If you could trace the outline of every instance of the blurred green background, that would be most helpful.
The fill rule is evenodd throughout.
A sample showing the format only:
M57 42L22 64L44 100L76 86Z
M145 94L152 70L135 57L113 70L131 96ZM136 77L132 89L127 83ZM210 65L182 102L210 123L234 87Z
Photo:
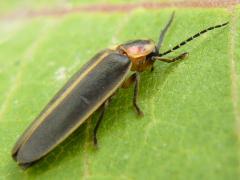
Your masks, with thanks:
M36 2L28 0L18 1L0 1L0 179L219 179L239 179L239 170L240 90L239 76L240 72L240 52L239 33L240 23L239 19L240 7L232 1L156 1L140 1L134 0L126 1L114 0L86 1L74 0L70 1L58 0ZM164 42L162 51L170 48L183 40L207 27L229 21L229 26L206 34L167 57L173 57L185 51L190 53L187 60L171 64L160 62L155 63L155 72L144 72L141 76L139 103L145 114L143 118L137 117L131 104L133 89L119 90L108 108L98 133L99 141L99 149L94 149L92 142L92 131L97 118L97 113L63 143L34 166L25 171L21 170L11 158L11 149L17 139L52 97L71 76L75 72L96 53L103 49L132 39L147 38L157 40L160 31L174 10L176 16Z

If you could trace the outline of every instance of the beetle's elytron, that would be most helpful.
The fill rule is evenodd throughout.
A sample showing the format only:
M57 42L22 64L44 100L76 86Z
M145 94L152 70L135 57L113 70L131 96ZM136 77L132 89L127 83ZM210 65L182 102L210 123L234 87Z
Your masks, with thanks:
M140 77L140 73L146 70L153 70L153 65L155 61L163 61L169 63L184 59L189 54L185 52L174 58L170 59L163 56L177 49L193 39L210 30L222 27L228 24L228 22L218 25L210 27L194 35L173 48L163 53L159 52L165 35L174 17L174 12L168 22L160 34L158 43L156 44L151 40L135 40L120 45L113 49L107 49L102 51L97 54L82 68L77 72L55 96L28 128L26 130L16 143L12 150L12 156L22 168L27 168L47 154L63 141L98 109L102 110L101 111L99 119L94 129L93 137L95 146L97 143L96 133L104 114L105 110L110 99L116 90L121 87L126 88L133 84L134 84L134 89L133 104L138 114L143 116L143 113L137 104L138 90ZM130 71L134 72L128 77Z

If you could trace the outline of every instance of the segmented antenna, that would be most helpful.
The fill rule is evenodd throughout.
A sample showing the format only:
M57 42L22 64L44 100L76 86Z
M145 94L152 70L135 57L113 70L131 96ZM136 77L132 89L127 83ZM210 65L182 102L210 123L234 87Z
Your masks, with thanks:
M166 33L170 26L174 18L175 14L175 12L172 12L171 16L164 28L161 32L159 38L159 40L157 46L157 51L158 53L160 49L164 38Z
M196 38L205 33L211 30L222 27L228 24L230 22L228 22L218 25L210 27L206 29L205 29L189 38L177 45L171 49L163 53L160 53L159 56L163 56L172 52L184 45Z

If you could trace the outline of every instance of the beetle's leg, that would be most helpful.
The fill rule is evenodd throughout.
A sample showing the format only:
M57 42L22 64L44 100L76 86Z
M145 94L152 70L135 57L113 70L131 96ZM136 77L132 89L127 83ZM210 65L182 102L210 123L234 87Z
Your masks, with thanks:
M139 73L135 73L133 74L126 80L124 82L121 87L123 88L127 88L134 83L134 90L133 103L134 107L136 110L138 114L138 115L142 116L144 115L140 108L139 107L137 103L137 100L139 88L140 75Z
M154 70L154 65L152 65L151 70L152 73Z
M121 87L125 89L130 87L135 81L136 77L135 73L133 74L129 77L129 78L124 81Z
M137 103L137 99L139 90L140 74L138 73L134 73L135 75L135 80L134 89L133 104L138 114L138 115L143 116L144 114L141 110Z
M164 62L171 63L176 61L185 59L188 55L188 53L186 52L184 53L183 53L178 56L174 58L168 58L158 57L154 57L155 60L163 61Z
M96 147L97 145L97 131L103 118L104 114L109 102L109 98L107 101L106 100L100 109L101 109L101 110L99 118L93 131L93 142Z

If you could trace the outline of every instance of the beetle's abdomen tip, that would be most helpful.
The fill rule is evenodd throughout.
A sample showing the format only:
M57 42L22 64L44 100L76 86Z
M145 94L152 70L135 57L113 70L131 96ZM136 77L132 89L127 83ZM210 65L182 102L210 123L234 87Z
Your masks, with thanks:
M28 163L23 163L22 161L18 156L18 151L12 154L12 156L13 160L16 161L23 171L24 170L25 170L30 167L33 163L32 162Z
M27 148L22 147L15 153L17 154L13 154L12 158L13 156L14 159L19 165L20 166L25 169L35 162L36 161L40 159L40 157L38 156L36 156L35 151L34 153L33 149L29 150Z

